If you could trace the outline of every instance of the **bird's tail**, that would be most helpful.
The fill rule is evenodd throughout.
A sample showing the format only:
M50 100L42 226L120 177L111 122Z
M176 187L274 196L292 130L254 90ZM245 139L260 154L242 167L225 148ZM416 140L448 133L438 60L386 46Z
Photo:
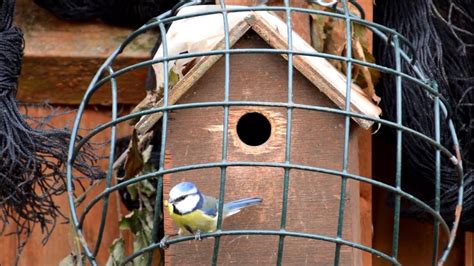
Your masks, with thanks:
M247 207L260 204L262 201L262 199L257 197L253 197L255 198L247 198L234 201L230 202L224 204L224 217L227 217L233 215L237 213L242 209L246 207Z

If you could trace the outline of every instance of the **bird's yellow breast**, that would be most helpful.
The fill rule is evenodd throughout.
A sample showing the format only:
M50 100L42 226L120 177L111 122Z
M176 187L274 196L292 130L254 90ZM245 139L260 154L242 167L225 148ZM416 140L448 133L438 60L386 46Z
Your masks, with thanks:
M188 227L195 233L199 231L203 233L208 233L216 231L216 225L217 221L216 217L209 216L200 210L196 210L192 212L185 214L181 215L174 212L174 208L172 204L168 204L167 204L166 200L164 205L168 210L169 215L173 220L180 228L182 232L189 232Z

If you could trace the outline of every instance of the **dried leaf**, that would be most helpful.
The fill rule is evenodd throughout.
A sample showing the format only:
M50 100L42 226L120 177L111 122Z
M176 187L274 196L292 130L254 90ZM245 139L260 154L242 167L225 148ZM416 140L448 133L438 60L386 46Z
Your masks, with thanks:
M355 63L354 68L355 69L356 69L361 73L366 85L363 89L364 93L368 96L378 105L381 99L376 94L371 74L368 67L356 64ZM354 38L352 41L353 45L353 49L354 57L362 61L366 61L367 62L362 44L361 45L360 41ZM357 79L358 74L357 76L356 74L353 79Z
M127 186L127 190L130 196L130 198L132 201L136 201L137 200L139 196L138 195L139 192L137 187L138 185L139 184L135 183Z
M170 89L176 85L183 76L182 71L179 66L177 66L175 62L169 64L168 81L168 88ZM163 98L164 94L164 83L162 83L157 87L157 91L155 94L159 99Z
M60 261L59 266L75 266L76 264L74 263L75 259L73 255L71 254L70 254L62 260Z
M142 157L145 164L149 164L148 163L151 157L153 146L151 143L150 145L148 145L142 153Z
M345 56L346 42L345 24L343 20L339 19L335 19L331 18L326 26L326 30L327 38L325 42L324 48L324 52L327 53L340 56ZM343 62L338 60L329 60L338 70L343 71Z
M312 25L313 46L317 51L321 51L325 53L341 56L346 56L347 46L345 20L334 18L321 19L325 16L312 15L313 20ZM362 87L365 95L378 105L381 99L376 94L374 87L380 76L379 72L364 66L353 64L351 70L352 78L356 84ZM373 57L368 50L368 38L369 30L364 26L359 24L353 23L351 29L352 29L351 36L353 58L367 62L374 62ZM328 60L341 72L346 74L346 63L338 60ZM320 10L331 11L331 9L313 4L311 8ZM350 5L350 12L358 15L358 10L354 7Z
M140 232L135 236L134 240L133 247L135 251L141 250L142 249L148 246L151 242L150 240L151 236L151 232L147 235L148 234L144 232ZM144 266L148 265L147 262L149 258L150 254L147 252L138 257L133 260L133 265L136 266Z
M137 210L131 212L124 216L122 218L119 222L119 229L122 230L128 230L135 234L136 233L140 230L140 225L139 218L140 212L141 211Z
M143 209L141 217L140 215L141 230L136 233L133 245L134 251L138 251L150 245L152 239L153 217L152 212L147 211ZM134 265L147 265L146 263L150 254L147 253L134 260Z
M355 39L359 41L363 47L369 47L369 45L368 40L369 40L368 36L371 32L369 31L365 25L357 24L358 23L353 23L352 26L352 31L353 29L352 35L353 39Z
M122 230L130 230L134 235L134 239L133 246L134 252L138 251L150 245L151 243L152 232L153 224L153 212L146 209L140 210L135 210L123 217L119 223L119 228ZM149 254L147 253L134 259L133 264L134 266L139 265L147 265L146 263L148 259Z
M125 259L125 255L124 240L120 238L116 239L115 239L109 248L109 258L106 264L106 266L117 266L121 265L121 262Z
M374 85L378 84L379 81L381 77L381 75L380 71L377 70L372 68L369 68L369 69L371 76L372 81ZM370 53L366 47L363 47L364 51L364 54L367 62L371 63L375 63L375 59L373 55Z
M149 197L154 196L156 191L155 186L153 186L149 180L144 180L139 183L139 187L140 193L144 194L144 196Z
M156 97L155 93L150 93L148 92L145 98L133 109L131 113L135 113L138 112L152 108L157 101L157 97ZM132 119L127 123L132 126L136 124L141 118L142 117L137 117Z
M128 179L135 176L143 169L144 163L143 157L142 154L139 149L138 145L139 141L136 130L133 130L130 149L129 150L127 154L127 158L125 164L125 174L124 179Z
M181 72L181 70L179 70L172 68L169 72L168 84L170 88L177 84L181 77L180 75L182 75Z
M325 30L330 18L327 16L311 14L312 22L311 20L312 26L312 30L311 34L312 34L311 38L312 44L316 51L320 52L324 52L324 47L325 41L327 37ZM320 10L324 10L325 8L318 5L312 4L311 3L311 7L314 9Z
M82 255L81 254L79 259L77 255L71 253L69 255L59 262L59 266L77 266L86 265L86 258Z

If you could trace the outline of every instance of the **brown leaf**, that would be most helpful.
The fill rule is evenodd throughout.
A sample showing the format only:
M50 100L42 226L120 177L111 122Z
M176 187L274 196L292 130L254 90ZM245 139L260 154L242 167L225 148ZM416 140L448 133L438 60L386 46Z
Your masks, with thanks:
M192 59L184 64L182 69L181 70L181 74L184 76L195 66L198 60L196 58L192 58Z
M139 112L145 110L149 109L153 107L157 99L157 98L154 93L147 93L146 97L133 109L131 113ZM133 126L134 125L140 120L141 116L140 117L136 117L130 120L129 120L128 124Z
M142 154L139 149L138 145L139 141L136 130L133 130L132 137L129 150L127 154L127 158L125 164L125 174L124 179L128 179L135 176L143 169L144 163L143 157Z
M378 105L381 99L376 94L374 86L374 82L372 81L372 77L368 67L357 64L354 64L354 69L356 69L361 73L366 85L363 89L364 93ZM367 60L365 56L364 50L362 45L358 39L353 38L352 40L353 48L353 54L354 58L367 62ZM354 78L356 81L357 77L355 74Z
M346 42L345 24L343 20L331 18L327 24L325 29L327 36L324 47L324 52L330 54L341 56L345 56ZM339 60L329 60L338 70L343 71L343 62Z
M315 49L315 50L319 52L323 52L324 51L324 47L325 41L327 37L325 30L325 28L329 22L330 18L327 16L311 14L311 18L312 28L311 37L312 45ZM311 8L319 10L324 10L325 8L318 5L312 4L311 3Z
M336 18L331 18L323 16L312 15L312 27L313 46L317 51L321 51L325 53L341 56L346 56L347 48L345 20ZM381 99L376 94L374 87L380 76L379 72L368 67L355 64L352 64L351 74L353 79L357 85L361 86L365 95L378 105ZM369 45L368 40L369 31L365 26L353 23L351 29L352 29L351 36L353 58L367 62L374 62L373 57L368 50ZM344 74L346 73L346 62L338 60L329 60L332 65L337 69ZM311 8L320 10L331 11L331 9L312 4ZM351 5L349 10L353 13L358 14L358 10Z

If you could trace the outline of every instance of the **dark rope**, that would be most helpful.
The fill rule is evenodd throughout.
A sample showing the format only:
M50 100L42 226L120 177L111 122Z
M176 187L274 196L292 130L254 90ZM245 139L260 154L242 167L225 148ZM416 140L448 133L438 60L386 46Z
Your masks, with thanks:
M94 19L101 19L108 23L125 26L140 26L148 21L152 18L172 8L180 0L34 0L34 2L46 9L47 9L60 18L68 20L83 21Z
M14 225L13 233L23 240L18 242L20 250L31 233L34 226L38 224L45 236L44 241L46 241L54 228L58 217L64 217L52 198L65 192L65 172L63 168L66 163L70 132L60 129L45 129L46 125L38 122L38 127L34 128L25 121L26 117L20 113L17 102L15 98L18 79L21 71L24 43L23 35L20 29L12 25L15 4L15 0L2 0L0 4L0 234L4 233L6 225ZM79 154L75 169L83 175L92 178L101 178L102 174L97 167L92 166L95 162L95 156L87 152Z
M467 230L474 230L474 193L473 189L474 181L474 65L473 57L474 34L473 27L474 10L471 0L425 0L421 1L405 0L394 1L387 0L376 2L376 22L394 29L409 39L415 47L418 65L429 78L437 82L441 93L447 101L460 143L465 171L464 203L461 221L461 226ZM412 134L403 134L403 174L402 187L409 192L422 198L434 207L435 161L435 149ZM403 124L434 138L434 103L432 98L417 85L404 79L402 96L403 100ZM451 225L454 218L458 189L457 184L458 176L448 158L443 158L441 172L441 214ZM396 121L396 108L395 83L393 75L385 75L378 89L385 119ZM381 43L378 47L376 57L380 64L394 68L395 61L393 48ZM453 144L446 122L442 120L441 129L441 143L451 149ZM405 213L419 217L421 209L416 206L411 206L405 209ZM414 70L405 62L402 67L405 73L416 76Z

